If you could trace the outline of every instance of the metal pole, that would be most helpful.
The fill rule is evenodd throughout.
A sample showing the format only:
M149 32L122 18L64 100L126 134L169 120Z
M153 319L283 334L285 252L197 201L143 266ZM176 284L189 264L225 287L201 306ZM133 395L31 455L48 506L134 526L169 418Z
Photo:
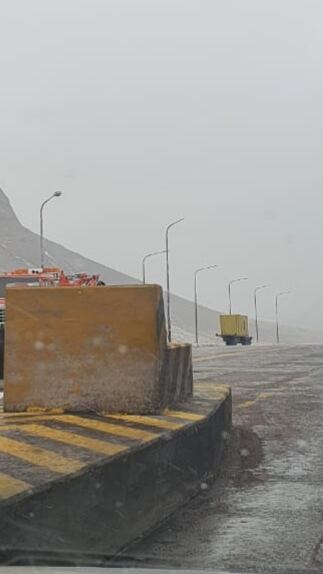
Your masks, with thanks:
M167 336L169 343L171 340L171 329L170 308L170 292L169 261L169 243L168 230L167 228L166 237L166 265L167 283L166 287L167 291Z
M146 282L146 273L145 264L146 258L143 258L142 265L142 283L145 284Z
M63 192L57 191L48 198L41 204L40 211L40 257L41 269L44 269L44 235L43 230L44 232L43 217L43 211L46 204L54 198L59 197L63 194L61 193Z
M257 293L258 291L268 287L271 285L263 285L255 288L254 293L254 297L255 317L255 322L256 334L256 338L257 344L259 341L259 331L258 318L257 299Z
M198 271L196 271L195 274L194 283L195 311L195 342L198 347L199 340L198 339L198 305L197 296L198 298L197 291L197 277Z
M146 261L147 259L160 254L166 253L165 249L160 251L158 251L150 253L145 256L142 261L142 281L144 285L146 282Z
M166 279L167 283L167 324L168 342L171 342L171 327L170 304L170 278L169 255L169 231L171 228L184 220L184 218L175 221L169 225L166 229L166 275L167 275Z
M229 303L229 313L231 316L232 312L232 305L231 290L231 286L233 283L243 281L249 279L245 277L241 278L239 278L229 281L228 287Z
M198 327L198 298L197 281L197 277L198 273L205 270L212 269L218 267L217 265L212 265L201 268L200 268L195 271L194 286L194 290L195 310L195 342L198 347L199 342Z
M230 281L228 287L229 303L229 313L231 316L232 312L232 308L231 291L231 283Z
M40 213L40 265L42 270L44 267L44 251L43 232L43 210L46 203L45 201L41 206Z
M255 314L255 318L256 336L256 341L258 345L259 340L259 336L258 321L257 304L257 289L255 289L254 294L254 298Z
M278 311L278 295L276 295L276 341L278 345L280 343L279 334L279 328Z
M276 313L276 340L277 344L280 344L279 322L278 305L278 298L281 296L290 294L290 291L285 291L277 294L276 297L275 301L276 301L275 307Z

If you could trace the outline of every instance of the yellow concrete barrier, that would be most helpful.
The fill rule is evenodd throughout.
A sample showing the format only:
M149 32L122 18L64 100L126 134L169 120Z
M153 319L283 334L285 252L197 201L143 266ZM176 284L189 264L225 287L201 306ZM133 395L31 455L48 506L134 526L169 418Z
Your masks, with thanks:
M165 385L166 389L165 398L166 406L170 406L175 405L179 402L184 401L191 397L193 392L192 352L191 345L183 343L173 343L167 347L164 367L165 377Z
M7 289L6 301L7 309L5 350L4 397L4 407L6 411L22 411L42 409L62 409L68 411L95 411L138 413L156 413L164 404L165 385L163 367L167 347L162 290L158 285L140 286L132 285L85 288L67 288L14 287Z

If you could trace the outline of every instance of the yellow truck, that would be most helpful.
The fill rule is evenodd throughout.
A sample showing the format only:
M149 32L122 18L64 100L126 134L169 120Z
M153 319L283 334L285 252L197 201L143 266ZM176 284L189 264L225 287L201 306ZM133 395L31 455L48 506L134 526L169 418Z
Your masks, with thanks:
M246 345L251 345L252 338L249 334L248 317L244 315L230 314L232 315L220 315L220 327L221 333L216 335L221 337L227 345L235 345L239 344Z

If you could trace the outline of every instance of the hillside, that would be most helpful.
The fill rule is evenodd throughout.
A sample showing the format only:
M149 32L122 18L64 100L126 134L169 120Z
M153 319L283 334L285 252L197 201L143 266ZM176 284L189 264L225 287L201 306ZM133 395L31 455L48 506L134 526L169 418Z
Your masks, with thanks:
M39 236L23 226L19 221L5 193L0 189L0 271L7 271L19 267L39 267ZM68 273L85 271L89 273L99 273L104 281L108 284L116 284L139 283L139 280L109 267L100 264L49 240L45 240L45 248L48 265L61 267ZM194 331L194 307L192 302L172 294L172 317L174 328L174 336L178 338L192 340ZM216 343L220 344L220 340L215 338L215 333L217 328L219 312L199 305L199 318L201 343ZM286 344L315 343L323 342L323 333L301 329L282 326L281 331L282 341ZM274 337L274 327L272 323L260 322L261 341L271 343ZM251 320L251 328L253 331L253 324Z

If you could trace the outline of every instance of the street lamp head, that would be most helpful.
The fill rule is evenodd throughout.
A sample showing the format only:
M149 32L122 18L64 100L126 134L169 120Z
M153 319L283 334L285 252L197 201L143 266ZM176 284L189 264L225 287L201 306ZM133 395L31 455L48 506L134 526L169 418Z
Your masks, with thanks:
M53 196L55 197L59 197L62 196L62 192L61 191L58 191L54 192Z
M271 286L270 284L263 284L265 285L258 286L255 288L255 292L256 292L265 288L267 288Z
M248 280L248 278L246 277L240 277L242 278L237 278L230 281L229 283L232 284L232 283L241 281Z
M290 294L291 292L289 289L288 291L284 291L277 294L277 297Z
M200 268L195 271L195 275L196 274L202 271L210 269L216 268L219 266L217 265L210 265L208 266L207 266Z
M177 220L170 224L172 225L172 226L177 224L183 221L184 221L185 218L183 217Z
M166 234L167 236L170 229L183 221L184 221L184 218L181 218L169 224L166 229Z

